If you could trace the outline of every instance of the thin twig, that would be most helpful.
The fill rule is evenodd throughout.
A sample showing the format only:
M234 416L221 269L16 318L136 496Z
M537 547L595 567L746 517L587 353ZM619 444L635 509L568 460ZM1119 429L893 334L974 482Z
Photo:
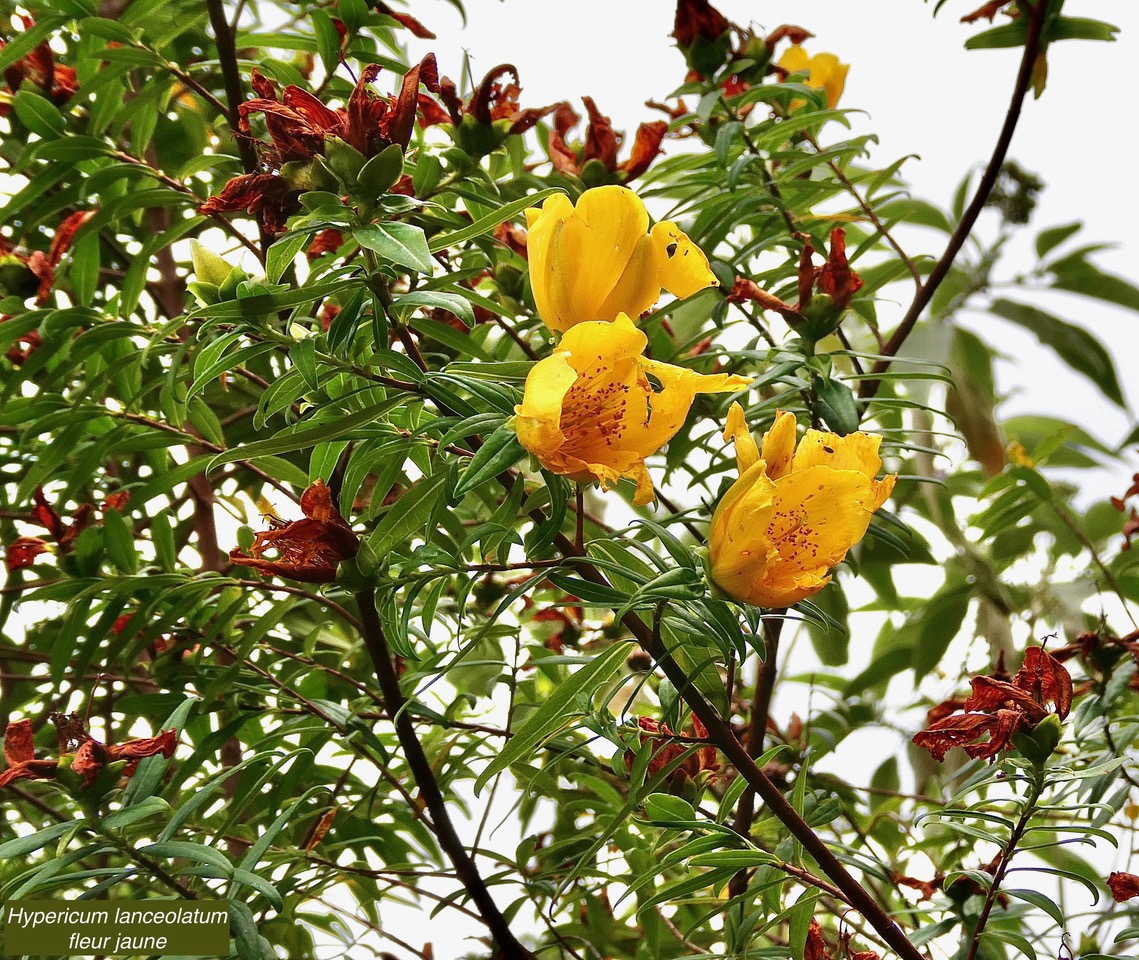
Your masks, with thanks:
M621 620L648 654L652 656L708 731L710 737L752 787L767 808L815 860L824 874L902 960L925 960L892 918L884 912L873 896L849 873L843 864L794 808L779 789L756 764L746 748L738 740L729 722L723 719L696 688L687 674L653 633L652 628L631 611ZM600 586L611 586L605 576L585 557L575 557L575 566L583 577ZM559 549L568 556L573 556L573 543L560 533L555 541Z
M413 774L422 800L431 813L439 843L454 867L458 878L474 902L484 922L496 940L501 956L509 960L534 960L533 954L517 940L493 898L474 861L466 849L453 824L446 800L441 791L432 766L418 738L407 707L371 590L364 590L356 595L364 630L362 636L373 665L388 711L391 716L407 763Z
M1022 813L1010 836L1009 840L1001 853L1000 860L986 895L984 903L973 934L966 960L975 960L988 918L995 903L1003 880L1016 850L1017 845L1031 818L1044 786L1043 771L1037 770Z
M917 323L923 311L950 270L961 248L970 234L998 178L1014 134L1031 80L1034 65L1039 51L1047 4L1041 0L1030 8L1027 36L1018 74L1005 120L992 155L972 200L951 237L943 254L918 292L898 327L881 351L886 357L873 365L872 374L879 375L886 371ZM870 379L862 382L858 395L865 400L874 398L880 385L880 379Z
M751 757L759 757L763 752L764 741L768 723L776 673L780 637L784 621L780 611L774 611L776 616L762 620L765 644L765 654L763 660L757 663L755 684L751 707L747 740L747 747ZM745 839L750 837L755 811L755 789L749 785L741 796L736 809L734 828ZM746 890L748 879L748 871L740 870L729 883L729 896L734 898L743 894Z
M206 6L213 31L225 88L228 107L226 114L245 172L253 173L258 165L256 152L251 143L239 135L240 123L239 107L245 98L238 66L234 32L226 18L223 0L206 0Z

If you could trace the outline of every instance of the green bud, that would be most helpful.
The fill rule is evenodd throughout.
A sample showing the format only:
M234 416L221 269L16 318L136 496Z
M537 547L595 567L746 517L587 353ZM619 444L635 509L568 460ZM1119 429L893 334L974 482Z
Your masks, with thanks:
M240 285L249 280L248 274L238 267L234 267L219 287L218 295L220 300L228 300L237 299Z
M207 248L196 239L192 239L190 243L192 264L195 277L199 282L219 287L228 277L232 269L231 265L223 258Z
M304 192L314 188L313 169L315 165L313 162L291 161L281 166L280 175L291 190Z
M795 327L796 332L801 336L812 341L816 342L833 333L837 328L845 311L835 305L830 295L823 293L815 293L806 308L800 311L806 321Z
M357 183L360 172L367 161L366 157L352 146L339 138L330 137L325 140L325 158L328 166L346 188L351 188Z
M249 525L243 524L237 528L236 534L237 546L242 553L247 553L251 550L255 540L255 532Z
M612 171L611 172L600 159L592 158L584 164L580 174L580 178L587 188L600 186L618 182Z
M700 35L695 37L691 47L685 51L685 57L689 66L704 77L712 77L724 64L727 60L731 50L731 37L730 32L726 31L713 40Z
M13 294L23 299L35 293L39 285L39 281L22 259L13 254L5 254L0 257L0 291L6 295Z
M1013 735L1012 741L1017 750L1037 768L1043 767L1058 745L1062 735L1062 724L1058 715L1053 713L1047 716L1029 733L1018 733Z
M752 37L742 49L742 59L753 61L752 65L737 71L738 78L743 82L751 84L760 82L766 74L771 57L771 53L764 39L757 37Z
M472 116L465 116L454 130L456 144L470 157L482 157L492 152L499 147L505 138L505 130L495 125L490 125L480 122Z
M339 178L332 170L324 157L318 156L312 160L309 172L310 183L309 187L310 191L318 191L322 193L330 193L338 198L345 189Z
M362 197L374 200L384 193L399 180L403 172L404 158L403 151L398 144L392 144L377 155L368 160L360 170L357 180L358 190Z

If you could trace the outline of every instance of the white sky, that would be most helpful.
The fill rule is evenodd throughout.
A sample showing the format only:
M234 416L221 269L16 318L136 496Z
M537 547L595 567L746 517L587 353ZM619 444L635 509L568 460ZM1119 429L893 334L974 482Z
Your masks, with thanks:
M834 52L851 65L841 106L867 112L853 117L854 132L877 132L881 141L868 162L883 168L906 153L919 155L902 169L918 196L946 206L963 174L987 161L1004 115L1020 57L1017 50L964 51L962 43L979 29L957 22L981 0L949 0L935 20L930 4L915 0L763 0L720 0L717 8L738 24L753 22L765 32L787 22L802 25L817 35L806 48ZM523 106L534 106L592 95L617 128L632 132L640 122L661 116L643 106L645 99L662 99L684 80L685 65L670 36L675 6L670 0L577 0L571 5L525 0L467 0L468 28L448 2L416 3L413 11L439 36L435 41L410 41L413 56L435 51L441 72L460 80L463 52L468 50L475 79L500 62L516 64L523 84ZM1072 0L1065 11L1070 15L1102 18L1122 28L1116 44L1070 41L1054 44L1049 51L1050 80L1042 100L1028 100L1010 155L1047 182L1034 223L1037 228L1083 219L1088 227L1077 239L1120 244L1096 259L1103 269L1132 277L1139 243L1128 236L1128 225L1139 220L1139 193L1121 162L1138 139L1129 98L1134 88L1134 66L1139 58L1139 5L1131 0ZM1077 420L1109 443L1118 443L1132 428L1129 419L1048 352L1038 349L1032 334L996 320L984 333L1011 357L1031 359L1002 374L1002 388L1020 390L1005 412L1045 412ZM1066 319L1084 324L1110 345L1119 361L1138 317L1126 311L1064 296L1049 308ZM1015 248L1014 270L1031 268L1033 228ZM921 232L916 252L940 253L941 236ZM1139 383L1120 362L1120 378L1133 403L1139 399Z

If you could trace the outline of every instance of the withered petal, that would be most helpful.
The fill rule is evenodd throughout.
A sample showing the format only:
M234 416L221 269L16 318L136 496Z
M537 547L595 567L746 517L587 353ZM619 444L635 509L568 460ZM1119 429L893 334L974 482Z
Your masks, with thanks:
M6 549L5 556L6 570L10 572L30 566L34 563L36 557L48 551L48 542L41 538L30 536L17 537Z
M23 763L9 767L0 773L0 788L22 779L54 779L58 766L58 762L54 760L30 760Z
M986 714L970 713L946 718L930 725L927 729L915 734L912 740L916 745L929 751L935 760L941 762L951 747L966 745L986 734L992 734L997 726L997 719Z
M1052 703L1061 719L1065 719L1071 708L1073 697L1073 682L1066 668L1054 657L1041 647L1030 647L1026 652L1023 664L1013 679L1013 684L1031 694L1034 700L1041 705Z
M1117 871L1111 873L1106 881L1114 900L1119 903L1139 896L1139 875Z
M592 159L597 159L609 170L615 170L617 166L617 158L621 140L620 136L613 131L610 118L602 114L591 97L582 97L588 113L589 122L586 132L582 156L582 163Z
M34 742L31 721L26 718L9 723L5 731L4 744L4 756L9 767L34 760Z
M58 541L62 538L66 531L66 525L57 511L47 502L42 486L37 486L33 494L34 503L31 513L34 520L46 528L53 538Z
M668 130L668 123L662 120L642 123L638 128L633 145L630 158L618 165L618 169L626 174L625 181L626 183L638 177L646 171L653 161L661 152L661 144Z

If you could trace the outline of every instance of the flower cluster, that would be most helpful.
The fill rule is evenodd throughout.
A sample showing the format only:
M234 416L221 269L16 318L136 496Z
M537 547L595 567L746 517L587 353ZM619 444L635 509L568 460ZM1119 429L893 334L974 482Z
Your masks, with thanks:
M364 68L344 108L330 108L304 89L290 84L279 94L274 83L254 69L251 80L256 97L240 105L240 135L250 137L249 115L263 114L270 142L255 141L262 155L263 170L238 176L227 182L221 193L208 199L197 209L207 215L243 210L258 217L267 233L283 232L288 216L300 210L299 195L312 187L310 166L316 157L323 156L341 142L369 159L391 145L407 148L419 112L427 110L436 122L446 115L440 106L419 90L421 85L432 93L440 91L435 57L431 53L404 75L398 94L377 98L371 88L381 69L373 63Z
M677 5L673 35L690 66L689 81L701 81L719 75L722 88L729 97L741 94L768 75L774 75L782 82L800 82L824 92L830 109L836 107L843 91L849 66L832 53L809 54L801 45L814 35L800 26L782 25L765 36L757 36L750 30L735 26L706 0L680 0ZM778 45L786 39L792 44L777 60L772 60ZM798 98L789 104L792 112L805 102ZM738 42L733 43L733 35L739 37Z

